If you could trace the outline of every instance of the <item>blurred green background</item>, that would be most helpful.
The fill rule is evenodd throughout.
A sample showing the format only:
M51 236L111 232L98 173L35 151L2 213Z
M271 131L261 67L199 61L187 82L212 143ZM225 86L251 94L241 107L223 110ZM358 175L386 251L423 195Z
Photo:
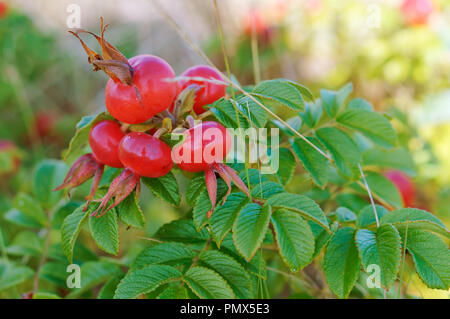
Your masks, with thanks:
M231 61L232 72L242 84L249 85L259 80L282 77L295 80L309 87L317 97L320 88L336 89L351 81L354 86L354 95L370 101L376 109L390 113L400 138L400 144L412 153L417 173L411 175L416 190L414 206L430 210L450 225L450 0L422 0L415 12L402 0L355 0L343 1L321 0L229 0L219 1L227 48ZM203 61L176 33L154 7L152 1L143 0L77 1L24 0L0 1L0 224L6 230L4 236L6 244L17 230L2 218L15 194L29 191L31 173L37 163L44 158L59 158L74 133L76 124L82 116L104 110L103 91L107 78L102 72L93 73L77 40L68 33L69 5L75 2L80 8L82 28L98 32L100 15L111 24L106 37L128 57L141 53L155 54L168 60L178 75L188 67ZM204 0L165 0L160 2L191 37L198 43L222 71L224 66L212 2ZM121 236L130 242L127 253L131 254L137 237L152 233L161 225L177 217L180 213L145 192L143 207L149 221L145 232L129 231ZM420 297L448 297L448 292L427 289L415 276L408 287L410 294ZM81 199L90 186L85 185L73 195ZM258 59L255 63L255 47Z

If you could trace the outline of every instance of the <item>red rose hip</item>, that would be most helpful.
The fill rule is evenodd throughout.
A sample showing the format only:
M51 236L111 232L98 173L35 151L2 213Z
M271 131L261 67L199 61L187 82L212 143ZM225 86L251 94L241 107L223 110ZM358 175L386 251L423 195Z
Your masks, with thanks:
M208 121L192 127L185 132L186 138L181 144L173 148L172 153L173 160L176 162L180 169L191 172L196 172L205 171L205 183L211 203L211 208L206 215L210 217L215 208L217 193L217 182L215 173L219 174L228 186L228 190L223 200L224 203L231 191L231 181L244 193L249 196L248 188L235 171L230 167L222 163L224 159L230 151L232 146L232 138L224 126L216 122Z
M133 124L141 123L151 118L156 114L169 108L176 97L177 89L176 83L165 80L175 77L175 73L169 64L161 58L151 55L139 55L130 59L129 63L133 71L133 85L128 85L112 79L108 81L105 91L105 99L106 107L112 116L122 122Z
M68 31L78 38L88 56L88 62L92 64L94 71L103 70L110 78L105 89L105 99L106 107L113 117L122 122L130 124L135 124L144 122L148 120L156 114L169 108L174 100L177 92L177 83L166 80L174 77L175 73L169 64L161 58L151 55L141 55L133 57L129 60L118 50L104 39L104 33L107 27L101 18L101 36L85 30L79 29L75 31ZM93 35L100 45L102 50L101 55L89 48L79 36L80 32Z
M206 111L203 107L204 106L212 103L224 96L226 92L226 85L222 84L218 84L206 81L188 80L181 82L182 90L192 84L196 84L201 86L197 92L193 108L196 114L200 114ZM206 65L197 65L186 70L182 75L186 77L200 77L208 79L217 80L223 81L221 74L213 68Z
M232 141L230 135L224 126L219 123L211 121L206 121L191 128L185 132L186 137L182 145L174 147L173 152L174 160L180 168L180 169L191 172L197 172L204 171L210 167L214 163L221 163L230 150Z
M415 189L414 185L409 177L404 173L400 171L396 170L391 170L384 173L385 176L396 186L400 193L403 201L404 207L413 207L415 199Z
M132 132L125 136L120 143L119 154L120 159L124 166L132 171L137 175L154 178L166 175L171 170L173 163L171 156L171 149L166 143L148 134L139 132Z
M120 128L120 126L117 122L109 120L105 120L98 123L94 125L90 132L89 137L89 143L93 153L96 159L100 162L106 165L113 167L119 168L123 166L119 158L119 146L120 142L125 135Z

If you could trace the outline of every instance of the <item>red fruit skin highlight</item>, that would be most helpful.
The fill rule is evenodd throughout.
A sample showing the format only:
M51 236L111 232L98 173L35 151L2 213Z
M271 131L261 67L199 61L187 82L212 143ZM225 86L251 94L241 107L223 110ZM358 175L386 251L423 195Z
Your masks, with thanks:
M148 134L140 132L133 132L126 135L121 141L119 149L119 156L121 161L125 167L132 171L135 175L154 178L164 176L173 168L173 162L171 158L171 149L166 143Z
M204 106L212 103L224 96L226 92L226 85L222 84L218 84L205 81L199 81L189 80L187 81L181 81L181 90L183 90L187 87L192 84L196 84L202 86L197 92L193 108L196 114L200 114L206 111L203 107ZM197 65L186 70L182 75L186 77L200 77L208 79L214 79L218 80L223 81L222 75L213 68L206 65Z
M121 168L123 165L119 158L119 146L120 142L125 135L121 130L120 126L117 122L110 120L105 120L94 125L91 130L89 136L89 143L95 159L101 163L112 167Z
M217 122L207 121L193 127L186 131L186 138L182 144L173 148L173 157L180 169L191 172L198 172L207 170L213 163L221 163L231 149L232 138L224 126ZM218 153L214 152L219 149Z
M415 197L415 189L414 185L409 177L404 173L400 171L396 170L391 170L384 173L385 176L392 182L393 182L401 194L404 205L404 207L414 207Z
M139 55L132 58L128 61L133 70L133 85L127 85L113 79L109 79L105 89L105 99L106 107L112 116L118 120L130 124L138 124L146 121L156 114L169 108L176 97L177 90L177 86L175 82L165 81L176 76L171 66L164 60L158 57L151 55Z

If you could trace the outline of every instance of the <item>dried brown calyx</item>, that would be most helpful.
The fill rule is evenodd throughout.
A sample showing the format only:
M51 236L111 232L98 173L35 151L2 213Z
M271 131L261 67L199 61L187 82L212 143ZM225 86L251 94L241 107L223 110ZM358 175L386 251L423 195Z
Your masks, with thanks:
M93 198L96 192L102 177L104 169L104 164L100 163L96 160L92 154L85 154L77 159L72 166L66 176L62 184L54 189L54 191L58 191L63 189L67 189L70 196L71 189L76 187L82 184L92 177L94 178L89 195L87 197L87 202L84 208L86 210L90 202Z
M88 57L88 62L93 65L93 71L103 70L111 79L129 85L133 84L133 69L124 55L116 48L104 39L104 34L109 24L104 25L103 18L100 18L101 22L101 34L100 36L87 30L79 29L69 32L79 39ZM81 33L86 33L95 37L101 47L101 55L88 47L79 35Z
M124 199L136 189L136 196L138 199L140 192L140 177L128 169L124 169L112 182L110 186L106 195L100 200L100 204L94 212L90 216L102 217L102 216L122 202ZM112 204L108 206L109 201L114 198L114 200Z

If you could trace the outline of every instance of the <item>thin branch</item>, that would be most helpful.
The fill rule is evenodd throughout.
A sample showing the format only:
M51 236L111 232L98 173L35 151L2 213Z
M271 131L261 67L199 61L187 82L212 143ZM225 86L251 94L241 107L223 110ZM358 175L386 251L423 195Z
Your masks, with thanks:
M144 237L138 236L137 238L145 240L154 242L158 243L162 243L164 242L157 239L148 237Z
M358 167L362 178L364 182L365 187L368 193L373 210L375 215L377 227L381 226L380 225L379 218L376 209L374 201L368 184L361 166L358 162Z
M39 284L39 279L42 268L46 262L48 250L49 250L51 239L51 225L50 218L49 216L48 223L48 224L46 228L46 235L44 247L43 251L41 255L40 261L33 280L33 287L32 291L34 295L38 290Z

